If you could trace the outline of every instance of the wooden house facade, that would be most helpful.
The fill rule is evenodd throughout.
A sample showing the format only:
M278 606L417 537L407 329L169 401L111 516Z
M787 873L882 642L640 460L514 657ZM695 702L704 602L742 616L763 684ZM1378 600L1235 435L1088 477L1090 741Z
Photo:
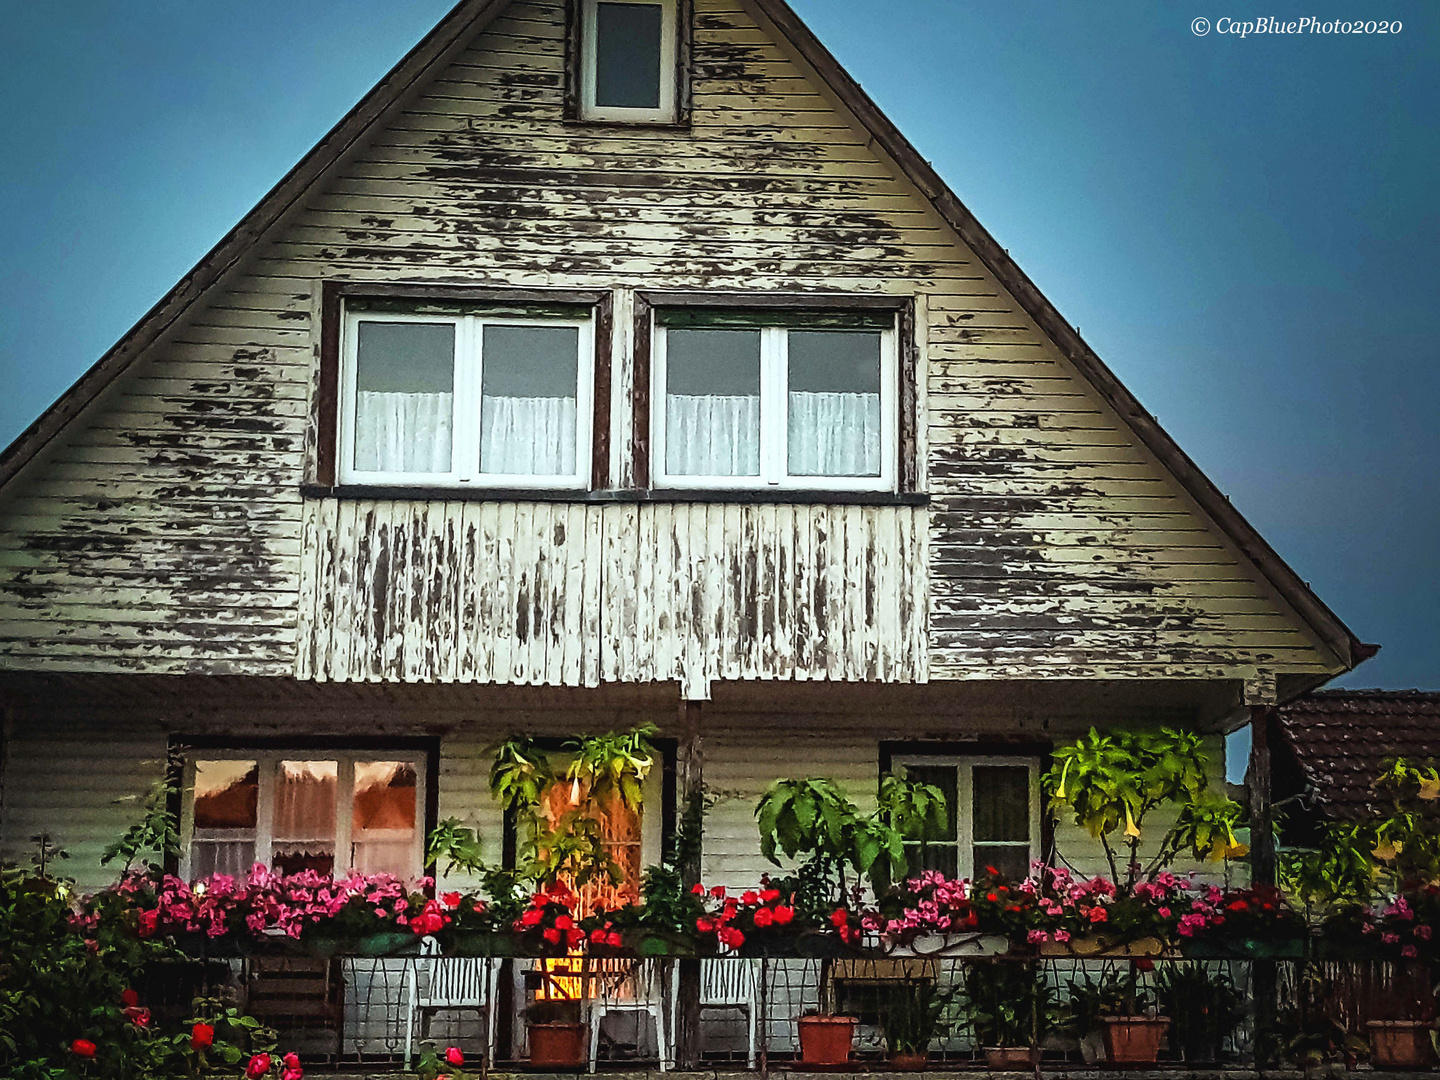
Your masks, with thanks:
M0 845L14 859L43 831L73 854L68 870L87 886L112 876L98 861L174 748L187 755L186 868L329 850L331 861L416 870L424 828L448 816L473 824L497 859L505 830L486 787L488 745L512 732L559 736L655 723L671 760L656 778L642 845L653 855L682 787L702 782L720 797L706 826L705 881L750 885L763 870L752 813L756 796L777 776L830 775L864 797L882 770L904 764L952 770L958 794L1013 780L1038 808L1037 772L1053 746L1093 725L1168 723L1220 734L1354 666L1369 653L1201 474L781 0L464 0L184 280L0 458L0 693L5 729ZM1098 855L1082 836L1041 828L1036 809L1023 854L1058 845L1080 864ZM375 776L408 791L409 825L361 805ZM195 805L255 773L251 809ZM307 834L298 809L317 784L338 809Z

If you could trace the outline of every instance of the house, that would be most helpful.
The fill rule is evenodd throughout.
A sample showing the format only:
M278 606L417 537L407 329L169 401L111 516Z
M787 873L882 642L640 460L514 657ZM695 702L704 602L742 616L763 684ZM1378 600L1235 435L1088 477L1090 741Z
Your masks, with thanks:
M1103 865L1093 841L1041 815L1038 778L1051 748L1095 725L1183 725L1219 738L1262 711L1321 685L1371 655L1166 434L782 0L463 0L213 251L0 457L0 696L5 708L3 852L15 859L44 831L72 853L67 869L86 887L112 878L98 860L174 748L185 756L182 872L273 865L419 871L424 832L444 817L474 824L493 859L506 848L506 827L486 788L487 747L510 731L552 737L655 723L666 751L632 843L652 862L686 789L724 793L706 823L704 880L751 885L762 871L753 801L776 776L830 775L863 797L882 770L910 764L947 788L955 801L955 869L967 873L988 841L1019 866L1055 847L1084 869ZM1007 804L1003 835L976 835L976 810Z
M1400 757L1419 767L1440 761L1440 693L1415 690L1318 690L1278 707L1272 719L1274 801L1284 809L1282 841L1303 845L1315 841L1314 825L1320 820L1359 820L1389 810L1385 800L1372 784L1387 763Z

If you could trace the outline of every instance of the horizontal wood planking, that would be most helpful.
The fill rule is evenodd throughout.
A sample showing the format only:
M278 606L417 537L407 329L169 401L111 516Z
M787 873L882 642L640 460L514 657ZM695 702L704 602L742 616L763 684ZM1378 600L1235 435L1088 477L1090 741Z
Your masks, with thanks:
M594 686L602 682L676 682L694 696L707 696L710 681L745 679L924 682L928 529L923 508L709 504L595 505L555 503L414 502L322 499L307 503L302 577L305 587L296 677L329 681L448 681L532 685Z
M689 132L565 124L562 117L564 16L559 0L516 2L435 80L419 88L200 304L8 491L0 523L0 666L251 673L458 678L497 671L507 680L752 677L774 672L987 678L1100 674L1191 678L1270 665L1316 672L1336 667L1300 625L926 201L877 155L872 142L734 0L698 0L693 124ZM789 569L815 557L815 523L865 518L856 508L539 508L497 508L496 550L578 516L585 539L575 566L539 558L519 579L438 607L367 655L361 643L330 641L317 662L314 642L324 626L358 617L355 567L313 550L300 496L314 348L314 279L323 278L536 287L868 292L920 297L927 312L923 484L933 493L928 537L907 533L876 553L929 550L930 587L901 597L909 651L897 661L876 622L838 646L815 630L816 601ZM425 544L403 552L405 575L490 556L432 528L482 513L440 501L405 518ZM518 613L522 583L531 610L579 639L497 638L496 612ZM653 613L654 645L625 635L597 650L604 612ZM709 533L710 522L760 543L722 560ZM863 593L825 594L825 617L852 623ZM869 566L824 548L838 585ZM411 615L387 594L380 626L397 626ZM628 417L624 364L617 365L616 422ZM430 654L441 635L463 647ZM697 630L694 604L714 619ZM603 570L612 586L598 605Z

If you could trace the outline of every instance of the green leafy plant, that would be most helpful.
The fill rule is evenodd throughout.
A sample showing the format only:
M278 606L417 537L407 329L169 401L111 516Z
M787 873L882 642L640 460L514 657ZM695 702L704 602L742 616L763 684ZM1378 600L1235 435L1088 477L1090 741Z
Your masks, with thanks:
M548 888L563 878L578 889L603 878L617 884L622 880L621 870L610 856L598 821L577 810L571 810L562 815L551 828L540 831L521 849L526 878Z
M579 783L588 798L600 802L613 797L632 810L639 810L642 799L642 785L654 764L655 752L649 741L657 732L655 726L646 724L624 732L610 732L574 741L571 745L575 754L565 772L565 779L572 784Z
M996 961L967 964L964 971L963 983L968 1019L977 1045L988 1048L1032 1047L1038 1045L1053 1025L1055 1017L1054 991L1042 970L1033 964Z
M903 876L908 868L905 840L922 838L928 825L944 821L945 798L937 787L886 775L881 782L876 810L863 815L838 784L828 779L783 779L773 782L755 807L762 854L775 865L781 865L779 854L787 858L808 857L810 868L800 874L810 885L822 880L831 882L830 901L844 903L847 897L845 868L869 879L876 892L884 892L893 877Z
M495 746L489 781L490 790L503 809L509 812L518 812L538 807L546 791L555 781L555 774L548 758L529 737L516 735Z
M946 1014L957 993L957 987L942 991L930 978L903 982L887 990L881 1017L881 1025L887 1048L891 1055L925 1054L933 1040L948 1033L951 1027L946 1020Z
M1186 847L1199 859L1219 852L1222 858L1241 854L1244 848L1234 841L1233 828L1241 819L1238 805L1209 789L1208 763L1199 734L1171 729L1152 731L1111 730L1103 734L1092 728L1084 737L1055 751L1053 766L1044 779L1053 811L1068 811L1076 823L1101 842L1114 880L1132 885L1164 868ZM1140 853L1146 819L1154 809L1171 804L1179 810L1174 824L1161 835L1153 858L1143 866ZM1127 855L1124 875L1120 874L1116 846L1118 841Z
M468 875L477 876L484 872L483 850L476 832L453 817L441 820L426 838L425 868L432 869L443 861L445 875L454 875L457 870Z
M1225 1040L1246 1016L1245 995L1236 987L1227 970L1207 968L1203 963L1164 964L1156 974L1156 999L1160 1013L1171 1020L1170 1035L1171 1045L1180 1051L1187 1062L1215 1062L1219 1060Z
M128 873L136 861L146 854L159 856L158 860L145 862L150 869L160 870L166 858L178 852L180 840L179 827L174 810L179 793L179 779L183 762L183 750L172 750L167 762L165 772L150 788L141 800L142 813L139 820L132 824L118 840L106 848L100 860L103 866L123 857L122 873Z

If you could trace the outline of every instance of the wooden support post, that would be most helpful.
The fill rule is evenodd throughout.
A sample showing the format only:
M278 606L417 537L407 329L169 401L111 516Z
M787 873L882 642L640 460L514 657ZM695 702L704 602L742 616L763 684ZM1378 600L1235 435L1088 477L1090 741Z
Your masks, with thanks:
M1250 825L1251 885L1276 885L1277 867L1272 798L1270 741L1274 706L1268 703L1252 703L1250 707L1251 748L1246 783ZM1252 986L1255 1010L1255 1064L1260 1067L1272 1064L1278 1053L1276 1033L1278 973L1277 963L1272 960L1255 960L1252 967Z
M701 733L701 704L696 701L682 701L679 715L681 732L677 761L677 818L680 823L693 823L692 807L703 806L704 793L703 770L703 743ZM684 958L679 961L678 986L676 1008L676 1064L679 1069L692 1070L699 1067L701 1043L700 1036L701 998L700 960L693 958ZM697 838L689 837L692 842L682 854L680 872L684 887L690 888L701 882L702 863L700 845L693 842Z

